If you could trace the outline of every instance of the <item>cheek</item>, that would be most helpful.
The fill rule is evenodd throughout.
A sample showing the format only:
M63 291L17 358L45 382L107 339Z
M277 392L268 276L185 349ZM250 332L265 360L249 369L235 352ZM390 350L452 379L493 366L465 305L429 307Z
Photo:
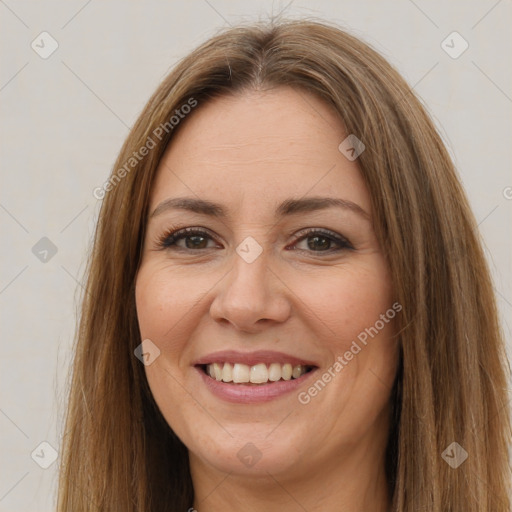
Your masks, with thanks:
M141 267L137 277L135 293L137 314L141 340L150 339L160 350L159 356L154 363L145 367L147 378L154 395L158 395L158 389L174 388L174 380L170 379L170 375L176 375L180 370L180 361L186 349L186 337L185 333L187 322L190 322L190 313L194 303L197 299L193 293L194 288L189 282L186 287L179 278L172 277L172 272L162 270L151 263ZM179 389L174 389L174 394L179 392Z
M394 336L394 319L399 313L393 306L393 294L391 281L383 263L379 260L367 265L348 267L314 282L316 286L306 293L304 288L301 298L311 311L318 346L330 357L319 376L326 384L315 382L299 395L299 402L313 411L319 409L330 414L329 427L330 435L356 440L361 433L370 427L385 408L396 373L398 358L397 343Z
M166 340L178 339L177 333L182 331L188 317L193 316L193 308L203 293L204 279L196 281L193 276L182 277L177 273L158 265L148 264L141 267L137 277L135 294L138 320L142 337L158 340L161 344Z
M342 403L359 407L361 403L361 397L372 397L369 401L384 401L386 397L380 394L392 385L396 373L397 353L397 343L394 336L395 318L399 313L393 308L393 295L391 279L383 260L379 257L360 265L347 266L338 272L331 272L323 278L315 279L315 286L305 287L301 295L303 302L314 315L310 315L316 341L319 348L327 354L326 369L330 368L331 375L324 376L331 382L332 374L332 389L338 390L326 399L335 410Z
M336 272L330 272L323 277L317 275L314 280L314 285L302 277L301 292L301 300L314 314L318 330L325 334L321 338L338 352L343 349L362 332L373 325L392 305L392 288L390 278L383 262L377 259L371 264L343 268ZM380 330L385 331L391 330L387 327Z
M180 423L179 415L169 415L169 411L175 411L177 406L190 402L190 399L182 384L186 367L179 365L187 350L187 336L194 321L193 307L202 291L195 292L194 277L180 278L179 272L174 272L161 263L148 262L142 265L137 276L135 292L137 314L141 339L149 339L159 347L160 353L153 363L144 368L150 389L157 404L171 428L179 427Z

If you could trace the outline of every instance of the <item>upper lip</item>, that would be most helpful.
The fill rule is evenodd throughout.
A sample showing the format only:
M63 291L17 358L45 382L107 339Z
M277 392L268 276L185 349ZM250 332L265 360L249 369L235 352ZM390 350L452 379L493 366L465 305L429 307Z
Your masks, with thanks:
M281 352L264 350L260 350L251 352L241 352L233 350L225 350L212 353L204 356L193 362L193 366L217 363L223 363L227 362L232 364L237 363L245 364L251 366L261 363L269 364L274 363L284 364L289 363L293 365L314 366L318 366L315 362L294 356Z

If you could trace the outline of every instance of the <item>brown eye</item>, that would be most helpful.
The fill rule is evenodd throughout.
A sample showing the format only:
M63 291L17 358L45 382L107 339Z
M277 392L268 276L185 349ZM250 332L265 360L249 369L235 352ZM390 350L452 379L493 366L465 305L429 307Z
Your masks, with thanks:
M353 249L353 247L348 240L333 232L320 230L316 229L317 230L311 230L302 235L296 243L306 241L307 249L298 248L297 250L303 250L320 253L324 252L335 252L346 249ZM334 244L338 248L333 248Z
M207 249L212 248L207 246L209 240L213 240L210 234L203 230L195 228L186 228L167 233L163 236L159 244L162 249L171 249L173 248L187 250ZM179 245L178 242L185 239L185 245Z
M332 240L322 235L322 236L307 237L308 243L308 247L312 250L316 249L315 248L315 247L321 250L326 249L330 249L331 244Z

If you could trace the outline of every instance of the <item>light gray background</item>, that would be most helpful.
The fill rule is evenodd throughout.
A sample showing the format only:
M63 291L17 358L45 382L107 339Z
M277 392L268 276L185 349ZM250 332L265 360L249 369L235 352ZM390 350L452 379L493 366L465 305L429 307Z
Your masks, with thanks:
M0 0L2 65L0 75L2 185L0 191L2 262L0 280L2 349L0 417L1 436L0 511L54 511L58 461L43 470L30 456L43 440L59 450L67 375L74 333L78 294L88 247L100 204L91 192L106 180L122 143L149 96L176 61L222 27L284 11L287 17L313 16L334 21L373 45L398 68L429 108L456 164L482 232L493 274L504 330L510 345L512 300L511 273L512 178L511 173L511 47L508 33L512 14L511 0L435 1L414 0L380 1L244 1L213 0L124 2L104 0L42 1ZM42 59L30 46L42 31L48 31L60 46L48 59ZM455 60L441 48L441 42L455 30L469 43L469 48ZM31 249L45 235L57 246L57 254L42 263ZM49 456L49 448L39 448L39 461Z

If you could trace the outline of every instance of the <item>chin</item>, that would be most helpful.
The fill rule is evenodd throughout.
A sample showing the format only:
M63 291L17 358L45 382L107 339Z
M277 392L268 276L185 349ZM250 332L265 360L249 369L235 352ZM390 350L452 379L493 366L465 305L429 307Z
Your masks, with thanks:
M253 425L247 425L247 436L240 435L236 437L225 439L211 440L211 449L205 450L204 444L198 447L198 450L193 450L195 454L209 465L221 472L233 474L268 477L268 474L275 475L282 473L288 476L299 468L302 455L295 446L303 446L304 443L287 437L268 439L263 438L268 435L268 430L258 439Z

